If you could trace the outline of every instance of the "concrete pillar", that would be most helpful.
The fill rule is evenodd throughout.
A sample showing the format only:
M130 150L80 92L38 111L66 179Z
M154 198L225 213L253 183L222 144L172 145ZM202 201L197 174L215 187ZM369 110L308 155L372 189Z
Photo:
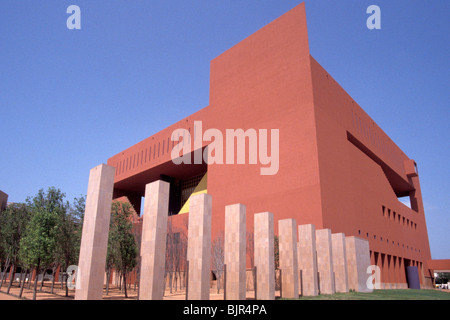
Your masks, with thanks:
M256 296L258 300L275 300L275 282L274 249L274 220L273 213L267 212L254 214L254 256L255 266L257 271L256 275L257 287Z
M103 275L105 271L106 258L113 189L115 168L104 164L102 164L90 170L89 182L87 193L84 219L81 244L79 257L75 298L77 300L97 300L102 299L103 285Z
M348 281L347 264L346 251L345 234L341 233L332 234L332 253L334 274L335 284L335 288L336 292L349 292Z
M225 263L227 267L226 272L226 300L245 300L246 296L246 212L246 207L240 204L230 205L225 207L225 243L224 247Z
M359 292L371 292L374 290L368 288L366 283L368 278L371 275L367 273L367 269L370 265L370 259L369 244L368 240L367 240L352 236L348 236L350 237L346 237L346 248L347 264L349 283L349 288Z
M298 226L298 267L301 272L301 292L303 296L318 296L318 274L317 263L316 248L315 225L310 224Z
M299 292L299 287L297 253L297 227L295 219L284 219L278 221L279 245L279 262L282 273L282 277L281 279L282 283L281 290L282 288L281 296L284 298L298 298Z
M144 209L142 229L141 246L141 265L139 291L139 300L162 300L164 291L165 258L166 248L167 224L168 215L169 195L170 184L163 181L156 181L146 185Z
M334 294L335 292L334 276L333 265L332 250L331 231L330 229L323 229L319 230L316 230L316 241L317 261L319 276L319 290L320 294Z
M210 280L211 246L211 217L212 199L211 195L205 194L198 194L190 198L189 222L188 229L188 245L187 258L189 262L188 300L209 300L210 294Z

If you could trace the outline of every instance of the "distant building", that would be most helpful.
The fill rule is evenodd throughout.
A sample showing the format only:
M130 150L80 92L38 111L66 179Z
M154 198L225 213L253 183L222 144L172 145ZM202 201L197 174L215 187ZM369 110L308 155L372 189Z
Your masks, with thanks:
M5 210L8 204L7 199L8 201L8 195L2 191L0 189L0 211L1 211Z
M314 224L316 229L330 228L334 234L339 232L369 240L371 263L380 267L382 288L407 288L406 268L410 266L418 267L421 285L432 286L433 272L426 266L431 257L418 171L416 162L408 157L375 122L310 54L309 49L305 7L302 3L211 61L209 106L208 106L108 159L108 164L116 168L114 198L126 196L139 213L146 184L159 179L170 182L170 196L169 213L173 224L183 225L183 218L189 214L186 203L192 193L206 192L213 197L212 227L213 237L224 229L224 206L240 202L247 207L247 227L250 233L253 229L253 213L268 211L274 213L276 233L278 219L295 218L298 224ZM237 149L233 157L235 164L220 164L202 160L195 165L195 150L205 152L213 144L203 136L199 143L193 143L209 129L214 129L226 136L226 129L243 129L247 134L244 164L236 164ZM261 175L261 168L270 166L261 162L251 163L250 132L254 129L258 135L261 129L267 129L267 141L274 139L270 134L272 129L279 129L279 145L267 144L267 155L273 155L278 150L278 166L272 175ZM183 138L172 142L172 134L181 128L189 156L193 164L175 164L172 160L171 152ZM399 200L405 197L409 198L410 208ZM261 161L261 145L258 145L259 156Z

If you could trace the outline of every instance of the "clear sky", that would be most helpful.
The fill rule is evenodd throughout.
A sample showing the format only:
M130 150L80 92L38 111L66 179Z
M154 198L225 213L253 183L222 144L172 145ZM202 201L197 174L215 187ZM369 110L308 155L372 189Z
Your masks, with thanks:
M109 0L44 0L2 0L0 8L0 190L9 194L9 201L20 202L36 194L39 189L54 186L66 193L69 200L86 193L89 170L121 151L208 105L209 93L209 68L211 60L301 2L290 0ZM306 4L311 54L363 108L408 156L418 163L432 255L434 259L450 258L449 182L450 132L449 92L450 48L450 0L370 0L305 0ZM381 12L381 30L369 30L366 25L368 5L379 5ZM69 30L66 25L68 6L74 4L81 8L81 30Z

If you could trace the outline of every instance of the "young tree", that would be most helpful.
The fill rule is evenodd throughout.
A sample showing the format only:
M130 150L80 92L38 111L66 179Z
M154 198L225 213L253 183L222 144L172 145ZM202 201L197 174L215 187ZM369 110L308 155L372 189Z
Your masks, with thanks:
M165 278L169 277L169 289L171 294L174 287L176 292L178 286L181 290L182 283L181 278L181 273L184 269L186 265L187 253L187 238L184 230L173 226L171 218L167 223L166 251L165 264Z
M278 269L279 271L279 237L275 235L274 240L274 257L275 273L274 271L275 279L275 286L277 290L280 289L281 281L280 272L277 272Z
M252 232L248 232L247 230L246 237L246 250L247 254L250 264L252 279L252 284L253 288L255 287L256 279L256 274L254 271L254 233Z
M33 300L36 300L36 294L38 278L41 268L49 265L53 260L57 236L57 229L58 216L53 211L47 211L42 208L38 208L34 213L26 229L24 237L21 238L20 245L19 254L21 261L23 261L25 265L35 267L36 271L36 276L33 294Z
M174 273L176 256L177 252L176 251L177 247L176 242L176 238L170 218L167 224L166 244L165 261L165 265L164 284L166 284L167 277L169 277L169 292L172 293L173 283L173 277Z
M68 291L67 280L70 274L62 271L65 270L71 265L76 265L78 262L78 258L81 240L81 235L83 218L85 206L85 197L78 198L74 198L73 206L67 202L65 206L65 210L64 214L59 215L58 228L56 255L57 267L59 264L61 271L63 280L66 284L65 289L65 295L68 296ZM52 293L53 291L53 284L55 279L53 279L52 286Z
M109 237L109 244L115 268L119 271L122 277L125 297L127 298L126 277L128 272L132 271L136 265L137 261L138 250L134 236L132 231L133 225L130 219L132 214L134 214L131 204L129 202L113 201L111 213L111 221Z
M60 217L65 213L64 199L65 195L58 189L51 187L45 193L42 188L35 197L26 199L32 213L31 219L26 228L25 233L20 242L19 257L24 264L31 267L35 267L36 272L36 276L33 293L33 299L36 300L36 293L39 271L44 271L42 278L42 283L44 280L44 274L47 267L55 263L56 255L57 241Z
M15 272L19 262L19 249L20 241L24 233L27 224L29 220L29 210L26 204L22 203L16 203L8 206L7 209L0 213L0 245L5 256L11 262L11 275L7 291L9 293L14 277ZM0 288L1 288L4 277L0 282ZM6 276L6 270L5 268L4 276Z
M437 277L435 279L435 283L438 284L445 284L449 282L450 280L450 272L439 272L441 273L437 273Z
M115 244L112 238L111 237L111 228L110 230L110 235L109 233L107 252L105 268L107 281L106 282L106 295L110 294L109 293L109 285L112 269L113 271L114 265L114 257L116 253L114 252L115 248Z
M274 260L275 270L279 269L279 240L278 236L275 236L274 239Z
M212 243L212 255L211 257L212 269L216 277L217 281L217 293L220 293L221 284L221 279L224 269L224 239L223 232L220 232L215 238Z

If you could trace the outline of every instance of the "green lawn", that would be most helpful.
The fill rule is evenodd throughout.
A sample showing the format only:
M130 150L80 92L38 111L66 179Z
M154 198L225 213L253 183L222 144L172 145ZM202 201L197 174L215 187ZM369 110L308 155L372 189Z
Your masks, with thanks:
M348 292L350 293L338 293L331 295L321 295L314 297L300 297L299 300L450 300L450 292L443 292L438 290L426 289L417 290L413 289L391 289L389 290L374 290L374 292L370 293Z

